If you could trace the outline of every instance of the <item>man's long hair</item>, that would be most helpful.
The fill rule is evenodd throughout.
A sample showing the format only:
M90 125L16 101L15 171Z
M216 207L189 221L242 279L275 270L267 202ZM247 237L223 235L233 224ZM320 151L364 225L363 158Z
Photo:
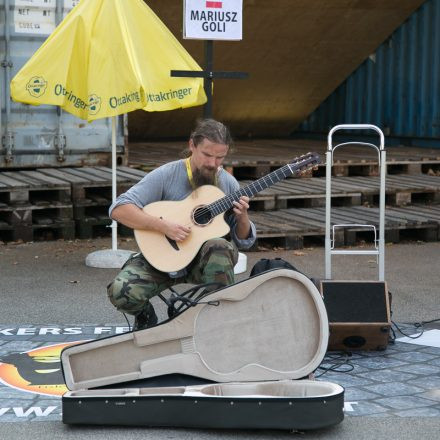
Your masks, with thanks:
M202 119L197 121L197 125L191 134L190 137L196 147L200 143L205 139L207 139L212 142L229 146L231 146L233 142L231 134L228 128L222 123L213 119Z
M212 142L227 145L229 146L229 152L231 152L233 147L233 140L230 132L227 126L220 122L209 118L207 119L198 119L195 127L190 136L190 140L192 140L194 145L196 146L201 143L205 138ZM191 156L191 152L189 148L186 148L181 155L184 158Z

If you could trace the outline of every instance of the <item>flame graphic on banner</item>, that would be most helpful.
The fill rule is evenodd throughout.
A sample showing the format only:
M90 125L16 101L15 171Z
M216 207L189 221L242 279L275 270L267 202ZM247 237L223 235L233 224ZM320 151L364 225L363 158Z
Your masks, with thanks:
M16 389L37 394L62 396L68 390L64 382L61 370L60 355L62 350L66 347L79 343L85 342L85 340L59 344L42 347L21 353L14 353L6 355L0 354L0 381L6 385Z

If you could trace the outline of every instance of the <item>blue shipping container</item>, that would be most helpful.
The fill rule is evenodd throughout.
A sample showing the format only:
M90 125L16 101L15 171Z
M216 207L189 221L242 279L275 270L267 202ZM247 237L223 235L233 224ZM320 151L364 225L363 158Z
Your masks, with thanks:
M372 123L382 128L390 143L398 143L406 145L440 147L440 0L428 0L406 21L341 85L301 124L297 131L312 133L327 133L331 127L343 123Z

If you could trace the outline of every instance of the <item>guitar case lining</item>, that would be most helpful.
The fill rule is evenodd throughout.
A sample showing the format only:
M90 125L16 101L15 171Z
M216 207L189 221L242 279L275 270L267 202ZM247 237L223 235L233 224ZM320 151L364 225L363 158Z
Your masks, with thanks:
M174 318L154 327L72 346L62 350L61 359L65 381L70 391L63 396L63 422L69 423L228 428L312 429L339 423L343 418L343 388L336 384L302 379L314 371L320 364L326 352L328 339L328 319L321 296L312 282L300 273L285 269L275 269L208 294L199 304L189 308ZM121 385L164 376L187 375L213 382L199 385L149 387L145 386L126 387Z

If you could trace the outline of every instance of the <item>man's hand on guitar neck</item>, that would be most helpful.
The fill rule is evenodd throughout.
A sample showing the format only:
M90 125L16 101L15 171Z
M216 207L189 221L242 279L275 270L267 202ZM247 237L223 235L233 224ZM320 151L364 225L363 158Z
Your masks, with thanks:
M241 196L239 201L233 202L234 204L233 212L234 212L237 222L236 231L235 229L236 234L239 239L245 239L249 237L250 229L250 223L248 215L249 203L249 198L246 196Z

